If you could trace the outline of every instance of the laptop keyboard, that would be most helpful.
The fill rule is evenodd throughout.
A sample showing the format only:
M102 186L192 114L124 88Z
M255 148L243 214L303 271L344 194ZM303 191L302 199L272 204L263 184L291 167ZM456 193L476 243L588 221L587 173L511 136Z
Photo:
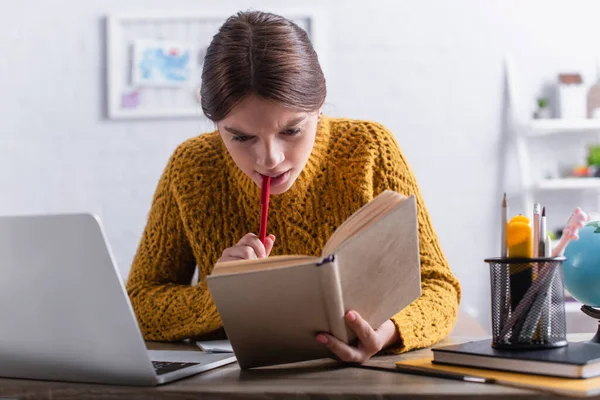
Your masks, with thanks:
M157 375L160 375L168 373L184 368L200 364L199 363L187 362L172 362L156 361L152 361L155 370Z

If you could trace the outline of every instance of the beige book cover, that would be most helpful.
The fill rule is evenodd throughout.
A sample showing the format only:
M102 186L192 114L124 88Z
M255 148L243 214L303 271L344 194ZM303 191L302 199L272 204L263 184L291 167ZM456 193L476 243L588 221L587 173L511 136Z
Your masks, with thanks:
M350 309L358 311L375 329L421 295L420 266L416 201L414 196L407 197L392 191L385 191L358 210L335 231L326 244L321 257L294 255L220 263L216 265L212 274L207 277L207 283L222 319L225 330L241 367L246 368L294 362L331 356L330 352L314 338L318 332L328 332L347 343L352 343L356 337L345 325L344 314Z

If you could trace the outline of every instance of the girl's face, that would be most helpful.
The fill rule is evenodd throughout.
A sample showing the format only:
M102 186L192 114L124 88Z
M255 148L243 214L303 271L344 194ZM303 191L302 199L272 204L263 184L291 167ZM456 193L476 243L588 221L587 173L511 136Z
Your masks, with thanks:
M251 95L235 106L226 118L217 123L217 128L225 145L238 167L260 187L264 176L271 176L271 194L281 194L289 189L302 171L308 160L314 144L318 121L319 112L305 112L292 110L276 103Z

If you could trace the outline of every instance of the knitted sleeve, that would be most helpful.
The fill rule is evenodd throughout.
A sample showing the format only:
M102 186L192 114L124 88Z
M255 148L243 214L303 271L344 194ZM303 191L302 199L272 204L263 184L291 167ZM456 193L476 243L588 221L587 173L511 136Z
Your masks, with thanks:
M198 336L214 331L220 327L222 323L204 280L195 286L190 286L196 263L193 252L186 236L174 185L172 179L175 170L174 165L180 156L176 150L164 171L154 195L146 226L129 274L127 285L127 290L145 340L169 341Z
M399 333L401 340L399 346L385 350L387 352L398 353L429 346L443 339L450 333L457 315L461 292L459 282L451 271L441 248L414 176L392 134L383 126L376 124L368 124L372 135L378 137L378 158L375 163L373 178L374 196L386 189L393 190L405 195L414 194L417 201L422 290L422 296L391 318Z

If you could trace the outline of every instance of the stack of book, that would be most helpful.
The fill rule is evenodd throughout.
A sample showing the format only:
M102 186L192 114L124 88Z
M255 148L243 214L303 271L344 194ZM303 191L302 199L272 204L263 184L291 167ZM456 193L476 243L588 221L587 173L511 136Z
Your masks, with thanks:
M591 396L600 394L600 344L589 342L572 342L563 348L534 350L500 350L492 348L491 340L482 340L432 349L433 357L396 362L397 369L411 372L441 376L468 381L487 383L495 383L524 388L541 390L569 396Z

